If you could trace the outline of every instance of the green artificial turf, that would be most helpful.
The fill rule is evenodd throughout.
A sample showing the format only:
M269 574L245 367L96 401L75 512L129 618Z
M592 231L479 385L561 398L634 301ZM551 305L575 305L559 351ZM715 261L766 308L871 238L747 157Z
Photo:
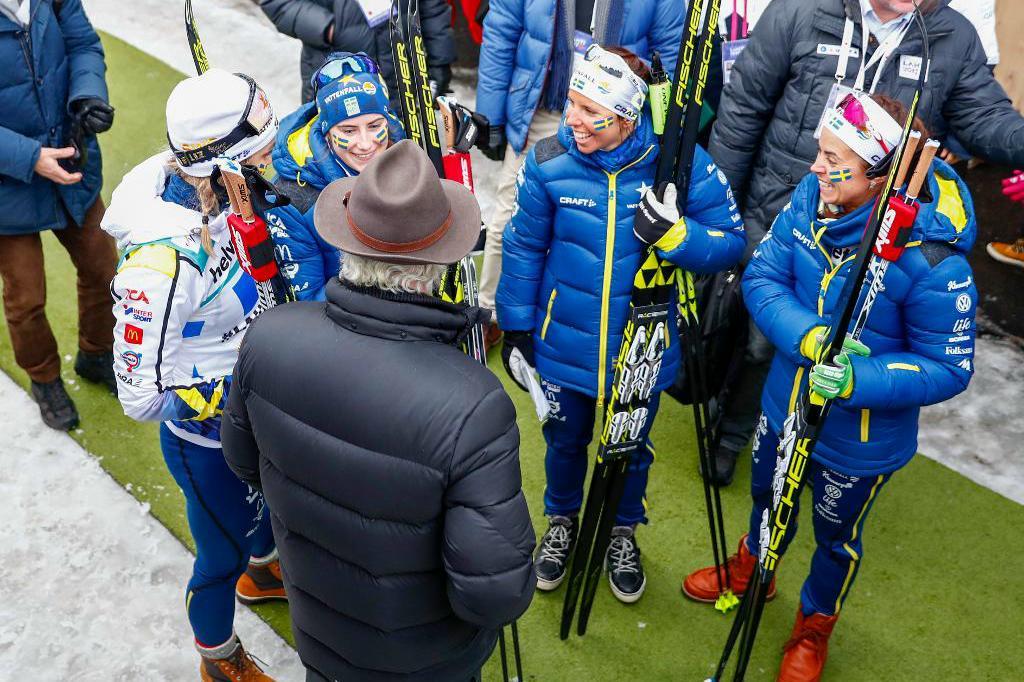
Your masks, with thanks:
M1024 509L926 458L918 457L883 490L866 525L864 566L833 637L826 680L1017 680L1024 665L1020 633L1024 631L1024 564L1017 546L1024 523ZM617 603L604 586L599 590L587 637L560 642L557 633L563 591L538 595L520 623L526 679L552 682L575 680L699 680L711 673L732 618L681 598L678 585L686 572L709 563L710 548L689 412L666 398L652 435L659 452L648 491L651 524L638 532L649 583L642 601L630 607ZM76 349L74 275L69 259L52 236L47 236L48 312L64 358L63 374L82 415L81 429L73 434L132 495L150 504L152 513L191 549L181 494L163 465L155 425L134 423L123 416L116 400L95 387L77 382L70 363ZM163 146L163 101L181 74L105 34L111 97L118 114L114 129L102 137L107 198L123 171ZM797 607L799 587L808 566L812 540L809 521L780 568L779 598L767 605L748 679L772 680ZM528 399L506 381L520 414L522 478L538 535L542 532L543 442ZM722 492L730 544L734 543L746 525L749 464L741 460L736 483ZM0 333L0 366L24 386L28 380L14 364L8 336ZM290 641L286 607L279 605L256 611ZM494 658L485 670L486 681L502 679ZM504 381L498 358L491 361Z

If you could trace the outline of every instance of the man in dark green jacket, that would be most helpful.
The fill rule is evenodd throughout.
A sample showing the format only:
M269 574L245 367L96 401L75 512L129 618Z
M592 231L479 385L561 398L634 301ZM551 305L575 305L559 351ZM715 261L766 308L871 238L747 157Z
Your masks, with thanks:
M111 127L114 113L108 102L103 48L78 0L0 0L0 62L5 70L0 78L0 227L0 275L3 281L4 311L16 361L30 376L32 394L39 404L45 424L66 431L78 424L78 414L60 379L60 354L45 315L46 289L41 232L51 230L71 257L77 271L79 322L79 350L74 369L80 376L115 389L111 351L114 320L111 312L109 286L117 263L114 241L98 228L105 208L99 195L102 184L100 151L95 136Z

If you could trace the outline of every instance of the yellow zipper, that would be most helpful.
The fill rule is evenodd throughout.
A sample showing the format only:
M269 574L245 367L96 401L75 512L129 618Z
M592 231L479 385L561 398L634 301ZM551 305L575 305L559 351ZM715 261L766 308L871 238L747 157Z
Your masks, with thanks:
M553 304L554 304L557 294L557 288L554 288L550 294L545 317L542 327L540 337L541 341L545 339L547 330L551 320Z
M606 225L606 243L602 289L601 313L599 335L599 364L597 378L597 409L601 410L604 405L608 323L608 319L615 239L616 207L616 193L617 175L640 162L648 156L655 147L651 145L642 155L632 162L614 173L605 172L609 179L608 200L608 217Z

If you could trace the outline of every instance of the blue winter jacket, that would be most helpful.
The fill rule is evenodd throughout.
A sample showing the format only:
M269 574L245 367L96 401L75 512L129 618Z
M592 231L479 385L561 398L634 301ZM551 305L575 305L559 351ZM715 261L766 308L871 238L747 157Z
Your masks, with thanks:
M495 300L500 328L509 331L533 331L537 370L546 380L602 400L613 378L613 367L628 317L632 286L645 246L633 233L634 216L642 192L651 186L656 171L658 150L647 112L634 134L615 150L587 155L578 151L569 128L563 124L556 136L542 140L531 150L517 180L517 207L503 235L503 270ZM727 181L703 149L696 148L689 197L685 212L687 230L681 241L670 231L658 246L660 255L683 269L708 274L735 265L745 247L743 227ZM662 390L674 381L680 359L679 343L668 344L656 388Z
M476 107L493 125L504 125L508 142L518 154L524 149L529 125L540 101L551 56L555 26L556 0L492 0L484 22L484 35L480 53ZM654 49L659 51L668 73L672 73L676 60L685 12L682 0L624 0L623 22L618 43L648 61Z
M921 205L909 246L889 268L860 340L872 350L870 358L853 357L854 388L850 398L835 401L812 457L847 475L868 476L891 472L905 465L916 451L919 407L947 400L965 389L973 372L976 290L966 255L975 240L977 226L969 190L948 164L936 160L927 184L935 201ZM755 323L777 349L761 401L771 430L779 433L799 390L806 390L810 362L800 352L801 339L816 325L826 325L835 314L840 293L852 267L853 255L873 207L869 204L826 227L816 220L819 198L818 179L811 173L804 178L762 242L756 248L743 279L744 298ZM837 256L843 260L833 267L830 260ZM828 255L838 248L847 253Z
M105 77L104 53L98 37L86 16L79 0L64 0L59 18L54 14L52 0L32 0L29 25L25 29L5 14L0 12L0 172L0 235L25 234L64 228L67 221L62 204L75 222L81 224L88 208L96 201L102 184L100 151L94 136L87 139L88 158L81 183L60 186L35 174L34 169L42 147L63 148L70 125L70 103L85 98L108 99Z
M327 281L337 275L340 269L340 251L322 239L312 222L315 202L321 190L335 180L359 174L338 159L332 152L320 129L316 103L311 101L282 120L272 157L274 168L278 176L274 184L277 191L293 200L290 206L270 210L266 216L283 270L299 300L325 300L324 290ZM405 138L402 129L396 125L390 128L390 139L394 142Z

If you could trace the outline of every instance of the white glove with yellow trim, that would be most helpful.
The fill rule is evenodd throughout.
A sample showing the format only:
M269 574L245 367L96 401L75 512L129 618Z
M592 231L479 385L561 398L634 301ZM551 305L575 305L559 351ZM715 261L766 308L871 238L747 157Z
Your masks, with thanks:
M663 184L659 190L649 189L643 194L634 219L634 233L639 240L649 245L662 246L658 243L670 233L672 234L671 242L676 246L684 241L686 234L686 224L677 207L677 188L671 182Z

